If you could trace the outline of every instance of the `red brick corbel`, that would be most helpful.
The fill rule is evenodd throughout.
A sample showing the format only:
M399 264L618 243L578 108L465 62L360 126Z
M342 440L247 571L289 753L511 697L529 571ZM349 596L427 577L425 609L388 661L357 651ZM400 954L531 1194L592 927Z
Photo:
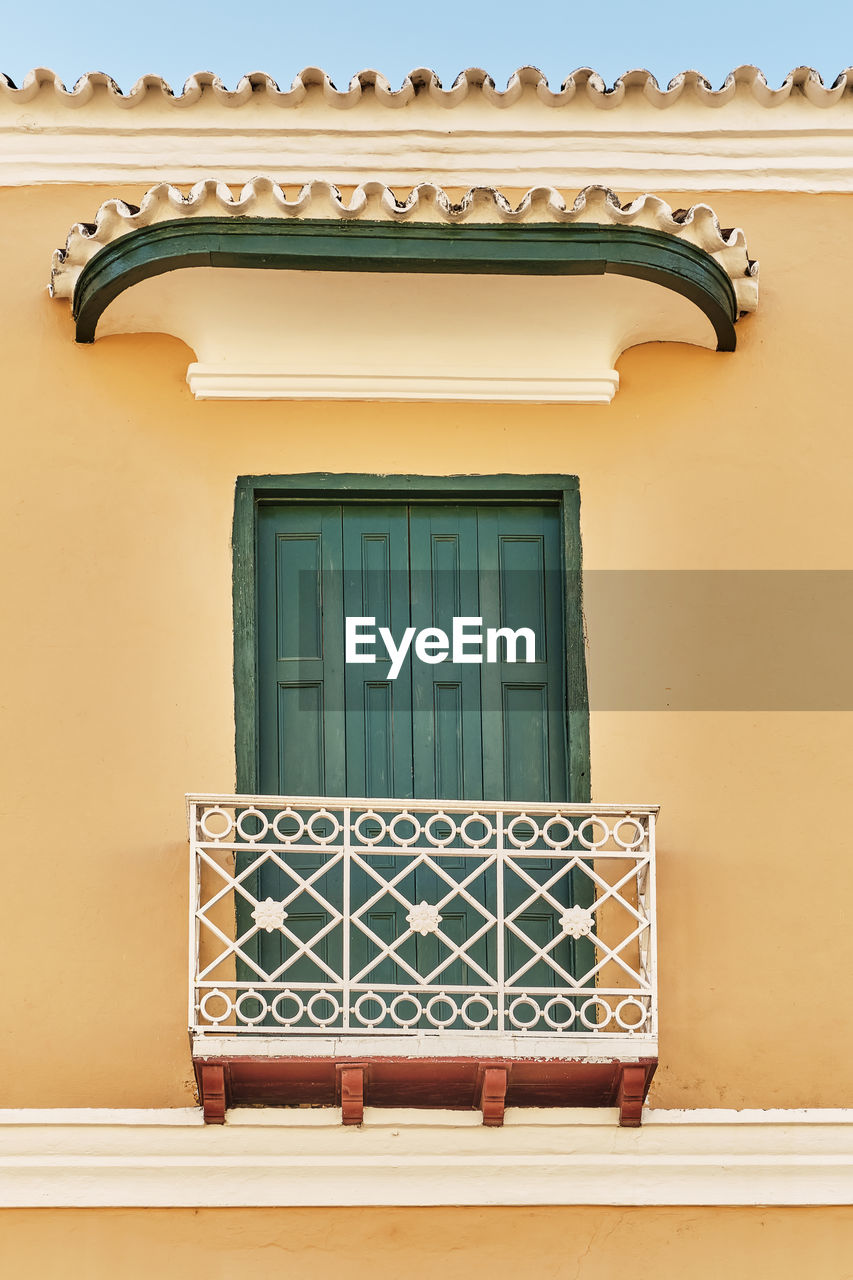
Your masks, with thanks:
M480 1087L479 1106L483 1115L483 1125L493 1127L503 1126L508 1078L507 1068L503 1066L490 1066L481 1069L482 1075Z
M617 1098L620 1113L619 1122L621 1127L637 1127L641 1125L643 1104L646 1087L646 1070L643 1065L622 1065Z
M359 1125L363 1123L364 1101L365 1063L340 1063L336 1065L338 1099L342 1109L342 1124L347 1125Z
M218 1064L203 1064L201 1068L201 1098L203 1105L204 1119L205 1123L220 1124L225 1123L226 1099L225 1074L223 1066Z

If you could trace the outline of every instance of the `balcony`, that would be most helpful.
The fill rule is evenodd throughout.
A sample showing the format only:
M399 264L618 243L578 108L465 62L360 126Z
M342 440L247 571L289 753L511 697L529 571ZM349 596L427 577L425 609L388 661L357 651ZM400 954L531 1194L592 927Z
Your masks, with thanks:
M502 1124L505 1106L618 1106L621 1124L637 1125L657 1060L657 1003L655 969L655 806L493 803L194 795L187 798L190 841L190 1029L196 1075L207 1121L222 1122L228 1105L339 1105L344 1123L360 1123L365 1103L482 1110L485 1124Z

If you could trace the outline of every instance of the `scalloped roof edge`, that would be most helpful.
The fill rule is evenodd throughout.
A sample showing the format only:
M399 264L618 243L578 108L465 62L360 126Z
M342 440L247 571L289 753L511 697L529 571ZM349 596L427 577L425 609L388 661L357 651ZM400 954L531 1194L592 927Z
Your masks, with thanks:
M527 93L533 93L547 106L560 107L578 98L606 108L618 106L630 92L642 94L652 105L665 108L689 93L708 106L722 106L739 94L750 95L759 104L770 108L794 97L824 108L853 95L853 66L843 70L829 86L815 69L800 66L790 71L778 88L773 89L760 69L746 64L733 70L717 90L698 72L690 69L675 76L663 89L649 70L628 70L609 87L600 75L590 68L578 68L553 90L543 72L529 65L515 71L502 91L485 71L476 67L462 71L447 90L435 72L425 67L412 70L397 90L379 71L365 69L352 77L346 89L338 89L325 71L311 66L298 73L288 88L281 88L270 75L258 71L243 76L232 91L211 71L190 75L177 95L166 80L153 74L139 78L126 95L112 77L99 71L85 74L69 89L50 69L38 68L28 72L19 88L8 76L0 74L0 102L30 103L48 93L71 108L85 105L98 93L121 107L134 107L154 96L177 106L189 106L209 96L226 106L236 107L262 96L276 106L297 107L312 91L321 94L329 106L350 108L368 96L387 107L403 107L423 96L445 107L455 107L475 93L497 107L509 107Z
M585 223L645 227L683 239L708 253L723 267L734 285L739 312L755 311L758 299L758 263L750 260L743 230L722 228L714 211L705 203L674 211L659 197L646 193L623 206L614 191L601 186L585 187L570 205L555 187L532 187L515 206L495 187L470 188L460 201L453 201L443 189L427 182L416 187L402 201L380 180L359 185L347 201L336 186L320 179L305 184L292 199L279 184L266 177L255 177L235 196L227 185L212 178L195 184L187 195L171 184L161 183L148 190L138 207L113 198L100 205L93 223L75 223L69 231L65 248L54 251L50 285L52 297L72 298L77 279L88 261L108 244L128 233L160 222L203 216L318 218L341 220L369 219L401 222L485 225L499 223Z

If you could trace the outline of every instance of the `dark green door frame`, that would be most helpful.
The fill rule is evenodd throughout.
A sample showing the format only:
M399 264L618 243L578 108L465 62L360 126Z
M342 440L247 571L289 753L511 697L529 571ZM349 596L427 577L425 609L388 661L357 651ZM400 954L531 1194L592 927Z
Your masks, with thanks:
M264 502L316 502L334 495L340 500L525 502L556 501L560 510L565 611L564 628L566 647L566 736L568 748L569 799L578 803L590 799L589 723L581 597L581 555L578 478L558 475L388 476L310 473L286 476L244 476L237 479L233 537L234 673L235 693L236 783L238 793L257 794L259 776L257 678L256 545L258 506Z

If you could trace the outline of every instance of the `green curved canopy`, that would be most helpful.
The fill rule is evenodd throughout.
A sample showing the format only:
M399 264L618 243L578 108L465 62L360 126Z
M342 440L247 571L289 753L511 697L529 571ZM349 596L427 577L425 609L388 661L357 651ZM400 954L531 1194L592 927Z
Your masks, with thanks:
M172 270L197 267L450 274L583 275L614 273L649 281L687 297L708 316L717 336L717 350L734 351L736 344L734 325L738 315L734 287L724 269L707 252L668 234L644 228L589 224L449 225L237 217L196 217L157 223L123 235L96 253L79 274L72 303L78 343L93 343L100 314L120 293L141 281Z

